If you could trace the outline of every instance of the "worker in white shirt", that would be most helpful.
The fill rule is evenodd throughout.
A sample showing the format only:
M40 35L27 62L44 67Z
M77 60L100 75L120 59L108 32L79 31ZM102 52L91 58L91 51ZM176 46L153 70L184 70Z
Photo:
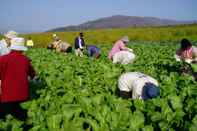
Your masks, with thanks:
M0 56L8 54L10 51L9 46L11 45L11 41L12 39L17 37L17 33L14 31L9 31L5 34L4 35L5 39L2 39L0 42Z
M158 81L153 78L145 74L138 72L129 72L121 75L118 81L118 86L120 93L120 97L124 98L141 99L145 100L157 97L160 94L158 86Z

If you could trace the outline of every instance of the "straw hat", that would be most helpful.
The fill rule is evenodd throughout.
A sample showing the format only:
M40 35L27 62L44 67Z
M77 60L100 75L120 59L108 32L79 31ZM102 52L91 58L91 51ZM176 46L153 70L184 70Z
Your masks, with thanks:
M57 37L57 35L55 34L51 35L54 37Z
M26 51L27 49L27 47L25 47L25 39L23 38L14 38L11 40L11 44L10 49L13 50L22 51Z
M125 36L120 39L124 42L129 42L129 40L128 36Z
M16 38L18 34L16 33L18 32L13 31L9 31L5 34L3 35L6 37L12 39L12 38Z

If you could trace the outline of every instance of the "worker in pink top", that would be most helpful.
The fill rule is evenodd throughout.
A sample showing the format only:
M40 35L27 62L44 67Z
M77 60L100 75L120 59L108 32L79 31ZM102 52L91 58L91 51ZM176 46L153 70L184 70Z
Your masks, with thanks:
M113 63L128 64L132 62L133 62L133 61L135 57L135 56L132 49L131 49L127 47L126 48L126 44L130 41L129 40L128 36L124 36L124 37L117 41L114 45L108 56L109 59L113 61Z
M179 61L183 60L188 63L197 62L197 47L193 46L192 45L190 41L186 39L182 39L181 44L181 48L177 50L175 57L177 61Z
M193 46L192 45L190 41L186 39L182 39L181 41L181 45L180 49L177 50L175 56L176 61L184 62L183 63L183 64L180 69L181 73L186 74L192 75L192 76L197 82L197 47Z

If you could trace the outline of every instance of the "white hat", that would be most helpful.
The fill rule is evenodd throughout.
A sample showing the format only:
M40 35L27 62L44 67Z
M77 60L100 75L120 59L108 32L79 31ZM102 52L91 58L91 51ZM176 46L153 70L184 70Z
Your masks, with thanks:
M14 38L11 40L11 44L10 49L13 50L22 51L26 51L27 49L27 47L25 47L25 39L23 38Z
M125 36L120 39L124 42L129 42L129 40L128 36Z
M5 34L3 35L6 37L12 39L12 38L16 38L18 34L16 33L18 32L13 31L9 31Z

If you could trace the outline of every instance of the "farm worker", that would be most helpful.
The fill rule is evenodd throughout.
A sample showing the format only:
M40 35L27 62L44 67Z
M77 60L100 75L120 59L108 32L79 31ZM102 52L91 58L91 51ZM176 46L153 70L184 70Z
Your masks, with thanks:
M100 56L100 50L97 46L93 45L89 45L88 47L87 45L88 56L93 57L95 57L97 60Z
M29 37L26 43L26 44L28 48L32 48L34 45L34 43L32 39L30 38L32 37Z
M53 42L47 45L47 49L51 49L50 50L56 49L57 46L60 41L59 37L55 34L52 35Z
M4 35L5 39L2 39L0 42L0 56L7 54L10 52L9 47L12 39L17 37L17 33L14 31L9 31L5 34Z
M4 118L6 114L11 114L15 117L20 120L25 121L28 112L20 107L20 103L24 102L24 101L28 100L29 96L28 77L29 76L33 79L35 75L35 72L31 64L30 59L23 55L23 51L25 51L28 49L24 46L25 42L24 38L14 38L11 40L11 44L10 48L11 50L9 54L0 57L0 79L1 83L0 90L0 118Z
M59 39L59 37L55 34L53 34L52 37L53 37L53 41L58 41Z
M56 49L58 45L61 41L59 37L55 34L53 34L53 40L52 44L54 49Z
M197 62L197 47L193 46L192 45L190 41L186 39L182 39L181 42L181 48L176 51L175 59L178 61L182 61L181 60L186 62L189 63L193 63Z
M182 70L183 74L187 74L192 75L195 80L197 81L197 47L193 46L192 46L191 42L187 39L182 39L181 42L181 48L176 51L175 58L178 61L183 61L184 63L182 68L181 66L181 72Z
M159 91L158 84L157 80L145 74L138 72L127 72L129 73L125 73L120 76L118 82L118 86L120 93L120 97L125 98L129 98L131 97L133 99L142 99L144 100L154 98L158 96L159 96Z
M84 57L83 56L83 50L85 46L85 42L83 36L84 36L82 32L81 32L78 37L75 38L75 52L76 56Z
M55 47L56 49L56 51L66 53L64 54L71 52L72 52L72 48L70 44L66 42L63 42L60 40Z
M129 40L128 36L124 36L124 37L117 41L114 45L108 56L109 59L114 61L113 62L113 63L128 64L133 62L135 58L135 53L134 55L133 50L127 47L126 48L126 44L130 41Z
M67 53L72 52L72 48L70 44L66 42L64 42L55 34L53 34L54 41L51 46L52 46L53 49L56 49L57 52L62 52L66 54ZM49 46L48 47L49 49Z

